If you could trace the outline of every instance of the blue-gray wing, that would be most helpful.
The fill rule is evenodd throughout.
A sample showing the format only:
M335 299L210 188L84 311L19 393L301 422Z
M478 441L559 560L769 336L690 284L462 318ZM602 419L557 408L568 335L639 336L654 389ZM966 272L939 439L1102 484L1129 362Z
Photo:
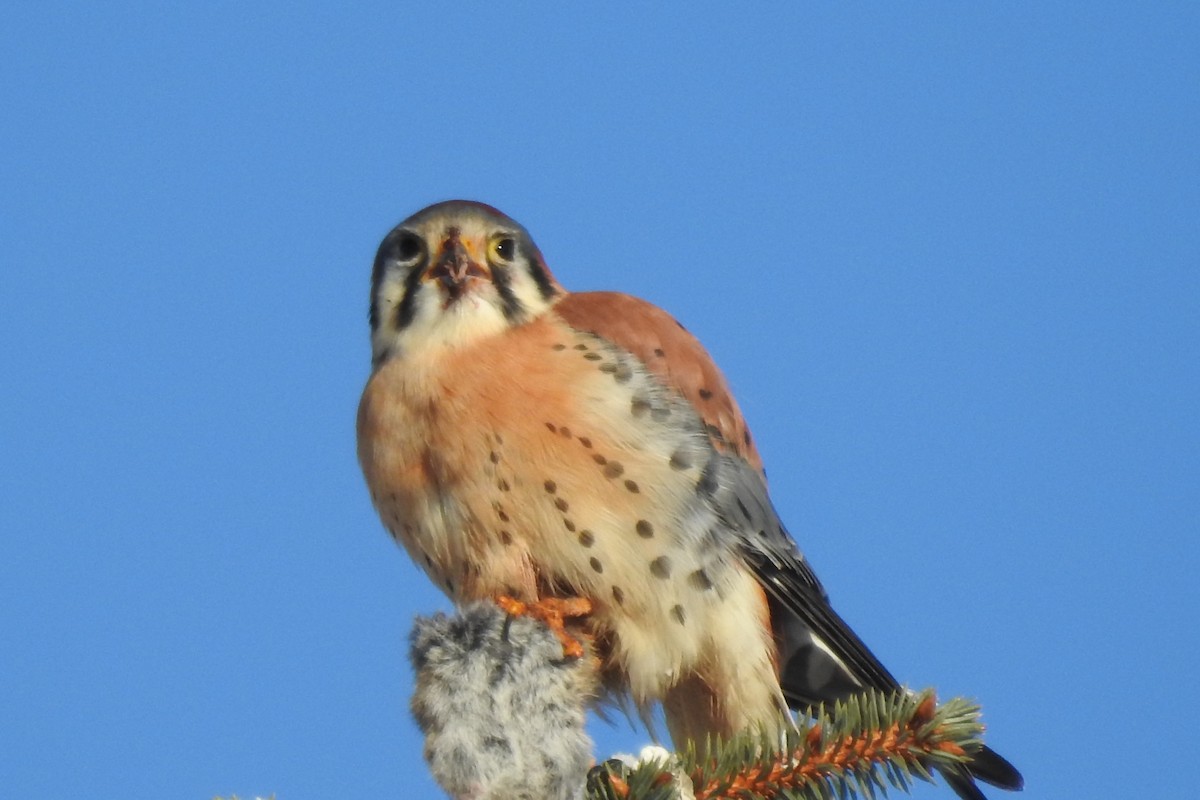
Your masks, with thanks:
M709 468L716 471L709 485L715 487L711 500L737 539L739 553L768 595L772 625L778 648L780 681L785 697L796 707L827 703L868 687L891 692L899 683L830 605L827 593L783 525L768 496L766 484L758 472L733 455L716 455Z
M736 533L743 558L768 595L773 633L778 644L780 688L791 705L800 709L834 701L865 688L891 692L900 686L897 681L830 605L827 594L772 507L762 475L734 456L722 455L713 462L713 500L727 524ZM976 752L967 768L942 770L947 783L965 800L987 800L974 782L976 778L1001 788L1012 790L1023 788L1023 778L1014 766L986 745Z

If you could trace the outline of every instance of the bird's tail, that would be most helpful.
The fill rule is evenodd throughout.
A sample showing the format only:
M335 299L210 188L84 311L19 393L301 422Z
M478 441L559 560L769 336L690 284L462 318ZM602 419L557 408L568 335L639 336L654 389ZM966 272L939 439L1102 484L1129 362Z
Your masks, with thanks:
M983 746L961 770L945 770L943 776L949 786L964 800L986 800L985 796L975 783L977 779L1002 789L1015 791L1023 789L1024 781L1019 771L1005 759L989 747Z

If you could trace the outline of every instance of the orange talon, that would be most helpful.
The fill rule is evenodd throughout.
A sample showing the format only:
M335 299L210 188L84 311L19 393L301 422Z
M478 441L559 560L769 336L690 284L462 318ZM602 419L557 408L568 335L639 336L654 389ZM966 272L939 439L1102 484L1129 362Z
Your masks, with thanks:
M582 643L565 630L565 623L568 619L586 616L592 612L592 602L585 598L545 598L533 603L527 603L505 595L501 595L495 599L497 606L510 616L525 616L541 621L556 635L562 645L564 656L571 659L583 657L584 651Z

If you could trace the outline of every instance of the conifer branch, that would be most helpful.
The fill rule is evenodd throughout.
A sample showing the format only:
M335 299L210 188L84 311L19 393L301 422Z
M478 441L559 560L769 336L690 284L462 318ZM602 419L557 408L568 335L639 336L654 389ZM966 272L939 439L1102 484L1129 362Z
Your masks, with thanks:
M811 721L786 734L781 745L761 736L743 735L726 742L709 742L709 754L699 758L693 750L680 755L680 769L689 779L695 800L746 800L750 798L787 798L791 800L825 800L887 793L887 785L907 791L915 778L930 781L932 769L964 763L979 746L982 727L978 719L979 708L959 698L938 706L931 690L919 694L866 692L835 704L834 709L816 708ZM655 800L676 796L678 778L662 763L648 763L624 775L611 761L599 768L607 775L592 774L588 795L591 800Z
M563 659L561 642L543 625L527 618L511 619L491 604L478 604L455 616L418 620L412 639L412 660L418 676L412 709L426 736L425 756L436 779L452 798L478 800L677 800L847 800L885 795L888 786L907 791L917 779L931 781L933 771L951 769L969 760L982 744L978 707L959 698L938 706L930 689L918 694L865 692L828 707L820 707L782 736L745 734L673 756L663 750L631 767L616 758L589 770L591 743L584 730L584 710L595 689L595 663L589 659Z

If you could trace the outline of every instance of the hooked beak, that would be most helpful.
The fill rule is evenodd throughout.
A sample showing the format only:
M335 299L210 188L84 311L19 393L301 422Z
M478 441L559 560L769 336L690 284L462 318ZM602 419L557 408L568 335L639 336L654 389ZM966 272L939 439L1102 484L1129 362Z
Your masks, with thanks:
M461 240L457 230L453 230L443 243L433 265L428 272L428 276L441 282L447 291L451 302L455 301L465 292L468 282L472 279L489 279L489 273L484 267L472 258L468 249Z

